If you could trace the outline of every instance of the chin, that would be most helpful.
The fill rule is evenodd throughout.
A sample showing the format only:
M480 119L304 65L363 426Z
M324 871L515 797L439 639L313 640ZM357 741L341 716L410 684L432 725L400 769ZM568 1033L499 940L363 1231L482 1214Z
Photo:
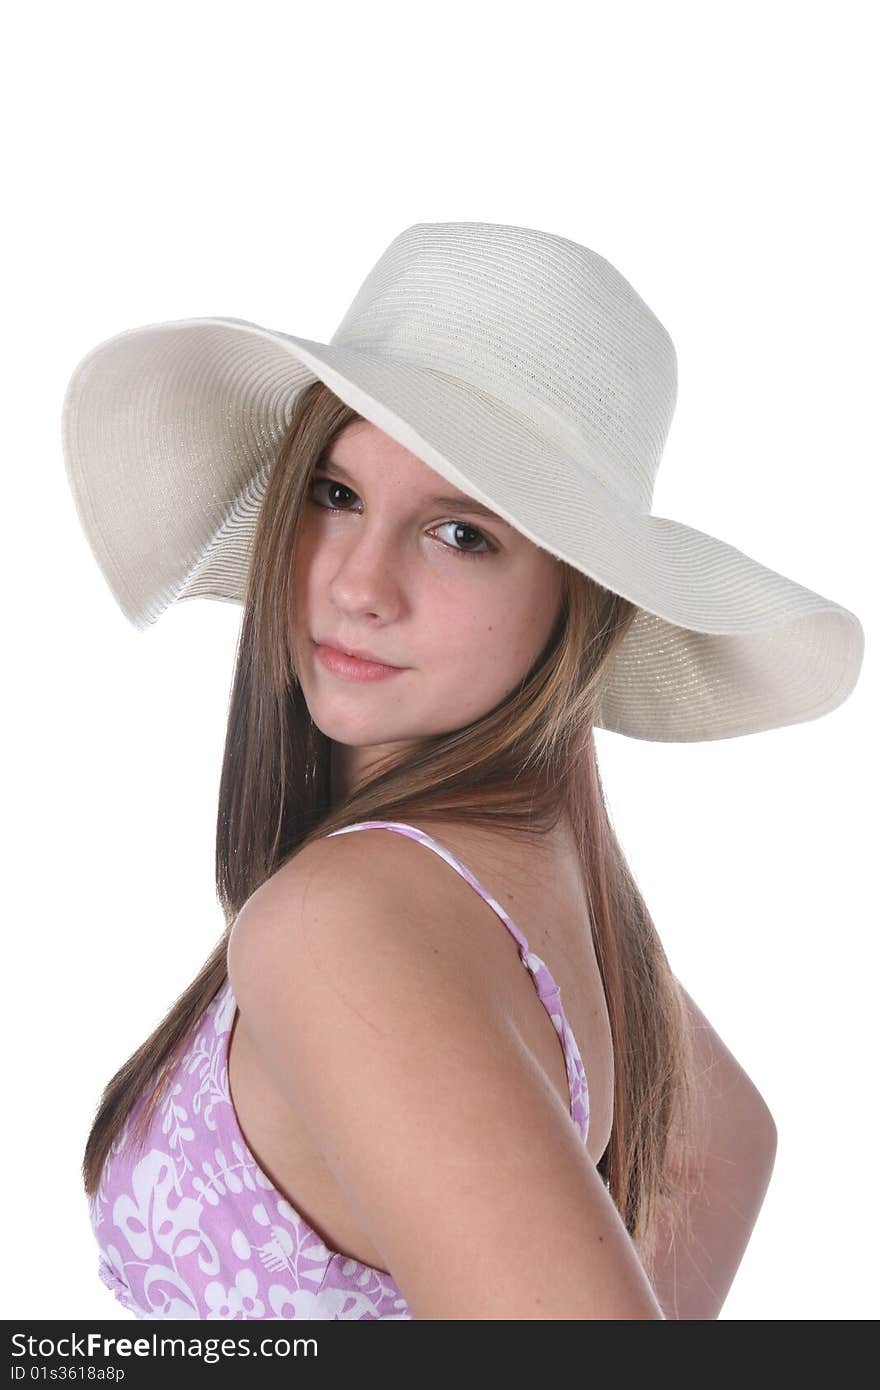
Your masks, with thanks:
M334 714L326 709L318 709L309 704L309 710L313 723L327 738L337 743L353 747L366 747L396 739L399 735L395 729L391 735L391 740L386 735L377 725L373 725L363 719L356 719L339 713Z

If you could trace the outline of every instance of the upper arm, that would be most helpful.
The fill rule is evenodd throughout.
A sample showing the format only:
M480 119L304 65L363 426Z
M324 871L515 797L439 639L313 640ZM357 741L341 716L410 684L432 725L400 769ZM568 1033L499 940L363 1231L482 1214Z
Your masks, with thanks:
M236 923L227 956L234 993L265 1064L298 1113L417 1318L663 1318L650 1284L619 1215L559 1097L486 987L482 971L467 971L467 932L452 931L442 893L423 891L424 866L408 841L366 831L313 843L252 899Z
M776 1146L776 1127L770 1110L759 1090L681 983L676 978L693 1047L693 1069L694 1097L693 1132L687 1137L692 1170L702 1171L715 1157L728 1164L734 1154L742 1155Z
M686 1319L717 1318L738 1269L768 1187L776 1153L776 1127L763 1097L688 993L677 982L693 1045L696 1112L686 1148L687 1181L662 1211L655 1250L647 1262L650 1278L666 1317Z

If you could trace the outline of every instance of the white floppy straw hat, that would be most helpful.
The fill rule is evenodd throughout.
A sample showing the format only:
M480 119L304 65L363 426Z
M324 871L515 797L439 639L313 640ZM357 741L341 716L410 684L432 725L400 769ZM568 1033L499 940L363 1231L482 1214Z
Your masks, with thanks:
M237 318L209 317L170 321L127 330L100 343L76 365L63 402L63 451L79 519L102 572L124 614L138 629L150 625L175 601L199 597L242 602L251 544L267 477L299 393L318 377L341 399L462 491L490 507L529 539L640 608L609 670L597 726L646 740L694 741L726 738L813 720L841 705L855 686L862 663L865 633L854 613L697 529L651 513L654 482L675 408L677 381L676 351L665 328L625 278L601 255L564 237L517 226L457 222L413 224L394 239L368 274L328 344L297 337Z

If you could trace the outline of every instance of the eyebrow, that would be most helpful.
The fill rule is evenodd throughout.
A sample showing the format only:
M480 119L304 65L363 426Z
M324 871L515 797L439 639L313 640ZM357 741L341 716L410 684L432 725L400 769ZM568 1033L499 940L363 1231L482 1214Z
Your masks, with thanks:
M498 515L477 501L463 496L453 496L436 496L425 499L425 505L436 506L453 509L459 512L484 517L503 526L510 525ZM331 472L357 488L357 483L342 465L327 458L321 458L316 465L315 471Z

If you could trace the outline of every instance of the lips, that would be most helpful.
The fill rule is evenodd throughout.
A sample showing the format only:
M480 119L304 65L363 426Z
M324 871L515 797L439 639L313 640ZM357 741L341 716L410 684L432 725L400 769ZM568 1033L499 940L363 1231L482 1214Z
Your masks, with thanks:
M337 643L319 639L316 645L328 647L346 656L380 665L389 666L395 669L402 669L395 664L387 661L381 657L362 649L348 648Z
M322 666L336 678L346 681L358 683L390 680L393 676L404 674L407 668L395 666L346 654L340 649L326 643L316 643L316 655Z

